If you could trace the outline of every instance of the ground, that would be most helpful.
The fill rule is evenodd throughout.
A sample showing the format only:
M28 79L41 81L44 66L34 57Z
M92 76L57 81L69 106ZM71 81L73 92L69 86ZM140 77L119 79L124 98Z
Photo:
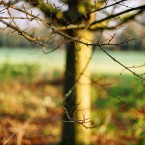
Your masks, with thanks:
M38 144L49 144L58 142L60 139L60 135L61 121L62 110L59 104L57 105L55 101L52 96L54 95L54 87L49 85L45 87L45 86L35 84L24 84L15 81L15 82L10 83L8 84L4 84L4 83L0 85L0 90L4 90L0 93L0 103L2 104L0 108L0 144L18 144L18 142L24 144L29 145L29 144L33 145ZM59 95L57 95L57 99L59 102ZM40 99L39 96L43 96ZM49 91L49 96L48 93L48 89ZM58 93L58 88L57 91Z
M0 136L0 145L22 145L35 145L56 144L60 142L61 136L61 126L63 122L62 117L63 111L62 106L64 77L62 72L56 71L46 73L42 73L40 68L35 64L10 64L7 62L0 65ZM92 74L92 79L97 81L92 82L92 95L91 93L92 101L92 120L96 125L92 130L91 143L94 145L143 145L145 144L145 126L144 128L145 120L145 90L141 81L133 76L124 74L120 75L113 74L113 75L94 74Z

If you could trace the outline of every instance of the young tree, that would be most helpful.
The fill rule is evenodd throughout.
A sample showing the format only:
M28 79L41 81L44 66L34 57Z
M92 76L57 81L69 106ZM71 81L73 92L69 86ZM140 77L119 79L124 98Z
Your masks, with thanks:
M19 34L26 38L29 41L35 44L40 46L45 49L49 40L55 35L59 35L63 38L58 46L64 43L66 44L66 49L67 53L66 58L65 84L64 91L64 115L63 119L64 121L62 131L62 145L86 145L90 144L90 131L88 128L95 127L91 121L90 116L91 101L90 90L91 84L89 68L88 66L91 59L92 53L92 47L96 46L109 56L110 58L114 60L139 78L143 80L142 76L139 75L134 72L115 59L110 55L106 52L103 46L108 45L120 45L118 44L113 44L112 41L115 36L116 35L112 35L110 39L105 43L101 42L99 38L95 42L94 35L98 30L107 30L118 29L122 24L135 19L139 15L143 13L145 9L145 5L143 1L138 1L130 2L130 0L69 0L61 1L62 3L57 2L48 0L10 0L6 1L2 0L0 2L1 9L0 14L0 22L7 27L9 27ZM44 36L35 36L31 34L21 26L21 23L16 23L19 21L26 21L36 21L47 26L48 30L48 34ZM32 6L32 8L38 8L45 15L45 19L39 15L33 14L33 9L31 11L28 5ZM122 43L127 43L131 39L127 39ZM63 4L67 6L66 11L63 7ZM13 16L12 10L16 12ZM98 16L101 12L102 16Z

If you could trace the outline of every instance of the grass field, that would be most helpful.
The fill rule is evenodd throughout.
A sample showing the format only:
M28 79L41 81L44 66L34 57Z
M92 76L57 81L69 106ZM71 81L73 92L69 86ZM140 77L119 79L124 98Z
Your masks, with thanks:
M6 144L9 145L47 145L56 144L60 141L61 133L61 127L62 121L61 117L63 112L62 108L63 88L63 82L64 58L65 56L64 51L57 51L53 53L45 55L41 51L37 52L31 49L27 50L19 50L17 49L11 50L4 49L0 51L0 125L0 145ZM92 145L145 145L145 91L144 86L141 81L125 71L121 76L119 75L122 70L117 64L101 52L95 52L95 53L91 62L92 78L94 80L98 80L97 83L93 83L91 92L92 102L92 119L96 125L96 127L92 129L92 134L91 139ZM131 66L136 65L143 65L145 58L145 52L138 53L132 52L110 52L113 56L117 58L127 65ZM143 67L140 70L134 69L140 73L145 72Z
M62 71L64 71L65 61L65 54L63 50L56 50L55 52L47 54L45 54L41 51L43 50L33 49L0 49L0 63L7 61L10 63L30 63L37 64L41 66L42 71L48 71L48 69L51 71L57 70ZM105 54L103 52L99 51L95 51L95 53L94 53L91 61L90 64L91 71L94 73L103 73L118 74L123 71L121 70L123 69L120 65L115 62ZM122 63L127 66L139 66L144 64L145 60L145 51L143 52L131 52L113 51L108 52L116 59L120 61ZM141 73L145 72L145 68L143 66L142 68L134 69L137 73ZM130 72L124 71L124 73L128 73Z

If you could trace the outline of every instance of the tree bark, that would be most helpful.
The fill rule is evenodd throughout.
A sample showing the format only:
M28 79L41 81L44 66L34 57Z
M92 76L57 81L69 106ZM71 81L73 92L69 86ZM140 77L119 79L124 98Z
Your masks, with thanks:
M91 90L90 81L90 74L88 65L91 57L92 51L92 47L70 40L66 48L67 49L66 60L65 82L64 96L65 96L64 100L64 104L65 110L63 119L64 121L62 129L62 140L61 144L64 145L89 145L90 143L90 129L86 129L85 127L89 127L90 126L90 122L84 123L90 119L91 97L90 88ZM81 13L85 15L85 11L82 12L82 6L85 10L89 10L89 2L91 2L91 0L85 0L83 1L79 0L69 0L68 3L69 7L69 11L68 12L70 16L71 21L75 23L85 23L86 25L86 29L82 29L72 30L69 31L68 34L69 35L76 38L78 40L88 43L92 43L94 35L95 34L87 29L87 24L89 25L90 22L96 18L92 14L85 19L87 20L81 21L82 20L75 22L74 18L78 17ZM81 3L85 1L87 3ZM70 121L74 121L73 123L71 122L70 124Z
M62 145L86 145L90 144L90 129L87 129L83 126L89 127L90 123L79 124L74 122L75 123L69 123L69 117L70 117L79 122L81 119L83 122L88 121L85 119L90 119L91 98L90 93L90 74L88 66L92 51L92 47L82 44L74 42L70 42L67 46L66 64L65 81L65 89L64 93L66 98L65 97L64 105L67 112L67 113L64 114L64 118L62 137ZM92 32L88 30L78 30L75 32L71 31L70 30L69 35L77 37L78 39L84 41L82 42L91 43L93 40L93 36L94 36L93 32ZM71 92L68 97L68 92Z

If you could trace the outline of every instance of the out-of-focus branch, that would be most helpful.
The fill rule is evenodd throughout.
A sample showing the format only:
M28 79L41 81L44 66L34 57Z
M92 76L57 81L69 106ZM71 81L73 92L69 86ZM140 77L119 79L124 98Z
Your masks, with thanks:
M11 24L2 20L0 20L0 22L1 22L7 26L8 27L9 27L15 31L18 32L19 35L21 35L29 41L33 43L40 44L38 45L44 46L46 46L42 43L38 41L46 39L46 37L34 37L30 36L27 32L23 31L18 27Z
M134 21L138 24L139 24L144 27L145 27L145 22L140 21L136 19Z
M113 19L127 13L139 10L140 11L144 11L145 9L145 5L141 5L143 6L134 7L136 8L131 8L121 12L114 14L111 15L106 17L106 18L92 22L90 25L90 29L93 28L91 29L95 29L95 24L97 29L97 25L102 23L106 21L110 21L108 20Z
M83 19L87 16L93 13L101 11L114 6L119 4L125 1L128 1L126 0L121 0L117 2L115 0L115 3L108 5L104 4L106 5L102 7L101 6L102 5L107 2L105 1L107 0L103 1L103 3L101 2L101 5L99 4L99 9L98 7L98 3L100 3L100 2L96 3L96 5L95 7L94 5L95 9L88 12L84 15L85 14L80 14L79 16L75 18L76 20L81 19ZM101 8L100 9L100 7L101 7Z
M134 8L131 8L121 12L114 14L111 15L106 17L106 18L99 20L96 21L90 24L88 28L93 31L94 30L112 29L114 29L118 26L119 26L128 21L134 19L134 17L138 15L145 10L145 5ZM53 24L54 23L50 23L44 19L40 18L38 15L34 15L31 13L22 8L19 8L11 4L7 3L3 1L2 0L0 4L1 4L8 8L11 8L18 11L23 12L21 13L26 14L26 16L25 18L23 17L22 19L27 19L31 21L33 20L37 20L43 23L51 28ZM86 23L82 23L78 24L70 24L67 26L59 26L55 27L55 30L59 31L63 31L71 29L82 29L86 28ZM127 0L123 0L110 5L106 6L95 11L88 12L88 13L84 15L87 15L93 12L99 11L112 6L113 5L113 6ZM49 5L49 4L44 3L42 4L41 0L34 1L34 2L31 0L32 1L28 2L34 6L36 6L40 7L44 4ZM113 19L118 23L114 26L107 27L108 23L109 22ZM0 19L9 19L10 17L0 17ZM129 12L136 11L137 10L139 11L132 13L134 14L126 14L127 13ZM51 10L48 10L48 14L50 12L51 14L52 10L52 8L50 8ZM19 19L19 17L11 17L11 18L15 19ZM116 19L115 18L119 17L121 16L123 17L122 18ZM121 15L124 15L125 13L126 15L124 16ZM48 8L49 9L49 6L47 6ZM54 18L56 17L51 17ZM29 17L30 15L30 19Z
M110 30L115 29L125 23L133 20L134 21L135 21L135 17L142 13L143 11L144 10L139 10L141 11L136 12L132 14L133 13L129 14L124 15L126 16L121 17L118 19L113 20L117 23L113 26L107 26L107 22L109 22L109 20L99 23L92 27L91 26L91 30ZM106 25L105 23L106 21Z
M45 14L47 18L51 18L53 20L60 21L61 18L62 20L63 14L63 13L61 9L56 7L50 3L47 2L46 4L43 0L24 0L34 7L37 7L38 8Z
M96 126L93 121L90 120L90 118L86 118L85 115L82 114L83 118L84 119L81 119L77 118L75 113L78 111L76 109L75 112L73 115L73 117L71 117L68 111L65 106L65 104L63 108L66 115L68 119L68 121L63 120L65 121L63 122L71 123L75 123L81 125L87 129L94 128ZM87 126L86 123L89 123L90 125L91 126Z
M145 78L144 78L140 75L136 73L126 66L112 56L103 48L103 46L107 46L111 45L114 46L112 45L116 46L120 46L120 45L128 43L129 41L132 41L132 39L130 40L130 39L125 41L125 42L113 44L114 43L111 43L112 40L115 35L112 37L110 41L107 42L109 43L99 43L101 42L93 43L87 43L83 41L82 41L77 38L72 37L62 32L59 31L56 33L60 34L60 35L65 37L66 38L71 40L72 41L83 44L89 46L97 46L108 56L113 60L123 67L123 68L127 70L142 81L143 83L145 79Z

